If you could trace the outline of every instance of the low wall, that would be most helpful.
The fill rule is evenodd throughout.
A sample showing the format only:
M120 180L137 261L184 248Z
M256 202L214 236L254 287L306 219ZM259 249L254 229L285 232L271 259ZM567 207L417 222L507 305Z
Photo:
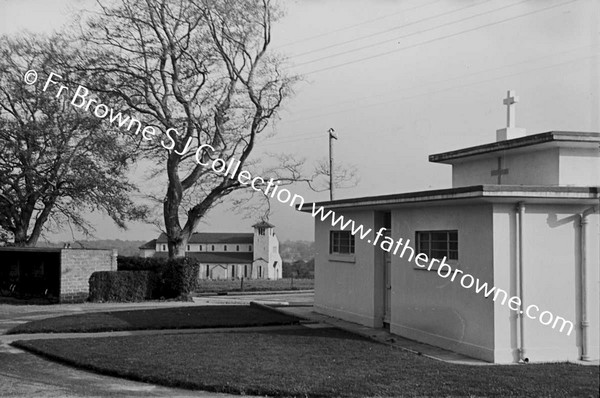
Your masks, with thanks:
M117 270L117 250L71 249L62 249L61 255L60 303L67 303L82 302L88 299L89 291L89 279L92 273L98 271L108 271Z

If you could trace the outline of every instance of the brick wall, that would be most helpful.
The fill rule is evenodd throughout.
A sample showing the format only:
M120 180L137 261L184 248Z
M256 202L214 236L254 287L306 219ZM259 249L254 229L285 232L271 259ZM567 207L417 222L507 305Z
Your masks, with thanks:
M117 270L117 250L69 249L63 249L61 252L61 272L60 295L60 303L66 303L81 302L87 300L89 293L89 279L92 273L98 271L106 271Z

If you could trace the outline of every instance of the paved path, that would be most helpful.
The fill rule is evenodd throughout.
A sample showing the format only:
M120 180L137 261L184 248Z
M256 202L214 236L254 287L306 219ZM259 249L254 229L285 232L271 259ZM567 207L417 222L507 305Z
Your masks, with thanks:
M211 397L219 396L230 397L228 395L176 389L163 387L106 376L80 370L53 362L11 347L6 345L0 345L0 397L38 397L55 398L106 397Z

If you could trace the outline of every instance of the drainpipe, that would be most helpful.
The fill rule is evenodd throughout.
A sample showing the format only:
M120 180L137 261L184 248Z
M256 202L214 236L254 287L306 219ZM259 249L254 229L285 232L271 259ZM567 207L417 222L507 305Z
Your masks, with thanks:
M596 212L598 208L594 206L580 213L580 285L580 293L581 291L580 304L581 330L581 360L586 361L590 361L590 356L588 355L589 339L588 332L589 322L587 318L587 279L586 242L586 234L587 216Z
M524 221L525 207L524 202L519 202L516 209L518 213L517 240L517 276L518 280L517 287L518 291L517 294L521 301L521 308L524 308L524 286L523 282L524 248L523 240L524 228ZM529 359L525 355L524 328L524 316L522 311L517 312L518 326L518 347L519 363L528 363Z

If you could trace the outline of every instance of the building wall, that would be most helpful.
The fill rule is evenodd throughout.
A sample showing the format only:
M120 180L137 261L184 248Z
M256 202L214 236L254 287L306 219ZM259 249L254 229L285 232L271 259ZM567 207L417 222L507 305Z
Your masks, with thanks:
M282 260L279 251L279 242L273 228L264 228L264 235L260 235L257 228L255 228L254 235L254 251L253 274L254 278L263 279L269 279L273 280L282 278Z
M185 247L187 252L253 252L253 247L252 243L230 243L226 244L218 243L203 243L201 244L189 244ZM157 243L156 248L156 252L168 252L168 247L166 243Z
M252 277L252 264L227 264L201 263L199 270L199 279L204 280L210 279L217 280L223 280L240 279L244 277L248 279ZM245 277L244 271L244 267L246 267L247 273ZM206 272L208 267L208 273Z
M559 171L561 184L566 184L580 186L600 186L600 153L598 149L566 148L560 148L560 158Z
M226 244L218 243L209 243L207 244L188 244L189 251L186 246L186 251L191 252L201 252L205 251L214 252L253 252L252 243L230 243ZM214 250L212 249L214 245Z
M267 268L267 278L273 280L282 279L282 268L283 262L279 252L279 242L276 234L273 234L269 243L269 256L268 258L269 262Z
M329 255L329 233L333 230L341 230L337 227L332 227L330 221L321 221L317 218L315 222L315 244L316 248L315 261L315 311L372 327L381 326L381 310L374 305L378 300L378 294L375 290L376 274L375 263L376 251L374 246L359 238L355 237L355 255ZM355 221L357 226L361 224L366 228L375 228L375 215L373 211L336 211L336 216L342 215Z
M156 252L156 250L150 249L139 249L140 257L146 258L150 258L154 256Z
M492 176L490 171L498 169L498 156L502 156L502 167L509 170L508 174L502 175L501 184L528 185L562 185L585 186L598 186L600 182L600 153L597 148L586 149L582 148L555 147L547 149L513 154L509 153L500 153L478 158L464 160L453 164L453 187L457 187L484 184L497 184L498 180L497 176Z
M69 249L63 249L60 254L61 260L60 303L83 302L89 297L89 279L92 273L98 271L106 271L117 270L117 250Z
M493 302L474 292L474 288L466 289L460 285L460 274L454 281L440 277L437 272L416 267L415 263L408 261L408 250L401 259L399 250L397 254L392 256L392 309L390 331L401 336L438 346L488 361L494 361L494 333ZM492 241L492 208L490 204L471 205L456 206L435 206L403 208L392 211L392 238L396 241L401 238L405 241L410 238L410 246L416 250L415 231L442 230L458 230L458 262L448 261L453 269L457 268L493 285Z
M498 156L502 156L502 167L509 170L508 174L502 175L501 184L530 185L558 185L560 180L559 167L559 148L551 148L544 150L540 150L517 154L503 153L494 154L488 157L463 161L453 164L453 172L452 181L453 187L458 187L487 184L498 184L498 176L491 176L491 171L498 169Z
M523 231L524 257L523 264L524 308L532 304L540 307L539 312L534 308L532 314L539 316L543 311L550 311L555 317L560 316L573 323L574 327L570 336L559 331L562 321L553 329L527 317L524 318L524 339L525 355L531 362L575 360L579 358L581 347L580 317L581 269L579 213L590 206L526 204ZM516 240L517 219L515 213L515 204L496 204L494 208L494 257L496 286L508 291L513 295L517 295ZM590 351L591 358L598 359L600 350L599 307L600 221L597 213L587 216L587 286ZM515 362L518 358L517 346L518 320L515 312L497 300L495 304L495 361L502 363Z

